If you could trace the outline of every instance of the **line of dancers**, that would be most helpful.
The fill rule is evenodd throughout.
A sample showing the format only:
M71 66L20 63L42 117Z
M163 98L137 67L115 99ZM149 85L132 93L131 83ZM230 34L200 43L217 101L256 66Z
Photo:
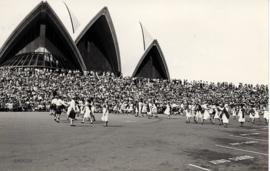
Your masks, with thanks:
M201 105L197 103L193 103L180 106L182 110L186 117L186 123L191 123L192 119L196 124L198 123L203 124L208 121L213 124L225 125L223 126L227 128L231 117L236 121L237 117L241 127L242 127L246 121L246 116L249 116L249 122L255 124L256 120L260 119L260 115L261 111L254 106L249 107L243 104L235 106L224 104L219 105L217 104L213 105L205 104ZM81 100L76 101L74 96L69 97L69 102L63 101L59 95L55 95L51 102L51 114L54 115L54 120L59 123L61 114L66 112L66 115L70 122L70 126L74 126L74 120L83 116L81 123L84 123L89 120L92 127L96 119L94 114L95 112L95 108L93 98L85 99L85 103ZM144 103L142 99L134 104L135 117L141 116L142 117L147 116L149 119L154 117L158 117L158 113L157 106L154 100L147 100L149 101ZM108 126L109 118L109 109L108 100L104 100L102 107L102 115L101 119L106 127ZM172 110L173 106L168 101L163 112L170 119L172 114ZM267 125L269 118L269 113L266 108L263 112L263 117Z
M231 116L234 120L238 118L238 123L239 121L241 127L243 126L246 121L246 115L248 115L250 119L249 121L254 125L256 120L260 119L259 110L255 107L254 106L250 107L249 108L244 106L243 104L238 106L230 107L230 106L226 104L216 105L210 105L206 104L202 105L196 104L189 104L191 105L186 105L184 108L184 112L186 115L186 123L190 123L193 118L194 122L195 123L199 123L204 124L208 119L212 124L216 124L217 121L219 125L224 125L224 127L228 127L229 122ZM266 124L268 124L269 116L268 110L264 110L263 113L263 117L265 121Z
M69 102L66 102L62 100L60 95L55 95L51 102L50 111L50 115L54 115L54 119L58 124L60 121L60 117L62 113L66 113L67 118L70 122L70 126L75 126L74 121L75 120L81 116L82 116L82 120L81 122L83 125L86 121L90 121L90 125L93 126L93 125L96 120L94 113L95 113L95 109L94 102L92 98L88 99L85 99L85 103L81 100L75 101L75 97L71 96L68 98ZM105 100L102 106L102 111L103 111L101 119L105 124L106 125L103 126L108 127L109 119L109 109L108 102L109 101Z

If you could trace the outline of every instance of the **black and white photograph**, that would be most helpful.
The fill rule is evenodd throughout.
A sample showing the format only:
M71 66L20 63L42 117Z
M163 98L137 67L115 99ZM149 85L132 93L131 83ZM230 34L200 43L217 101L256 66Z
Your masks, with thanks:
M269 44L269 0L105 0L0 0L0 171L256 171L269 171Z

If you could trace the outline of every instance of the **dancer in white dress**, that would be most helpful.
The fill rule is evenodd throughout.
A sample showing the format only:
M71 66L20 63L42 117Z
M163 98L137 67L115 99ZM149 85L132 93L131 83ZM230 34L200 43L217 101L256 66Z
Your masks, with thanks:
M221 113L222 115L222 123L225 125L223 126L227 128L229 123L229 116L230 118L229 112L229 108L227 104L226 104L221 112L223 113Z
M216 120L218 120L220 126L221 124L221 119L220 118L221 110L220 110L218 105L214 105L214 107L213 107L215 111L214 122L214 124L216 124Z
M109 102L105 101L102 108L102 115L101 119L104 123L105 121L105 127L108 127L109 117L109 108L108 103Z
M147 104L148 103L144 102L142 104L142 109L141 114L142 112L142 116L143 118L145 114L146 116L147 112Z
M186 123L190 123L190 120L193 116L191 109L192 106L188 104L185 106L184 107L184 111L186 115Z
M168 116L169 120L170 119L171 113L171 108L169 103L166 104L166 110L165 108L164 114Z
M153 113L152 112L152 106L153 108L151 101L150 103L150 99L149 102L147 106L147 111L148 119L150 119L151 118Z
M203 124L203 120L202 109L201 105L197 104L196 107L196 113L195 117L196 119L196 123L200 123L199 122L202 124Z
M234 106L231 111L232 111L232 114L233 120L236 120L237 115L237 111L236 113L237 109L236 106Z
M203 105L203 117L202 124L204 124L205 120L209 120L210 118L209 109L207 105Z
M152 111L153 117L156 117L154 118L158 117L157 112L157 107L155 103L156 102L153 102L152 107Z
M239 117L238 121L239 121L241 125L240 124L241 128L245 122L245 110L243 105L242 104L238 112L238 117Z
M91 117L91 113L90 100L85 100L84 110L84 114L83 119L81 123L84 123L86 119L90 120L90 123L93 124L93 121Z

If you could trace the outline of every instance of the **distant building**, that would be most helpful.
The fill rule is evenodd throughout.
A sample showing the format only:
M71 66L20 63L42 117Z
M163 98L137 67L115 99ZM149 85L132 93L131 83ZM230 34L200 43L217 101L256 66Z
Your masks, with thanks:
M0 54L0 66L27 67L34 67L57 68L86 70L86 67L82 57L74 42L63 24L54 11L47 2L40 2L22 21L17 27L11 34L2 47Z
M82 56L86 66L87 70L100 71L108 71L113 73L119 76L121 72L121 63L119 49L116 34L114 28L108 9L105 6L86 26L77 38L75 42Z
M152 42L145 51L139 62L136 67L134 71L132 76L134 77L151 78L166 79L170 79L170 77L167 65L164 57L160 47L157 40L153 40Z
M121 73L121 66L119 50L116 36L110 15L108 9L105 7L94 17L76 39L76 44L73 40L63 24L49 4L46 2L40 2L22 21L11 34L2 47L0 54L0 66L23 67L33 67L57 69L68 69L86 71L98 71L103 72L109 71L119 76Z

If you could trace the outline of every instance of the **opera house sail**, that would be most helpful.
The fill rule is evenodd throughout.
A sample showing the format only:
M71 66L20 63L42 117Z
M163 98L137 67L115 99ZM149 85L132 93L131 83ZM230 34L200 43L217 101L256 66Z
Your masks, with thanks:
M21 22L17 27L11 34L2 47L0 54L0 66L27 67L38 67L62 69L67 69L86 70L86 67L82 58L74 42L66 29L54 11L47 2L40 2Z
M86 66L87 70L92 71L98 71L102 72L106 71L111 72L118 76L121 74L121 65L119 49L116 35L112 21L107 7L104 7L86 26L76 39L75 42L82 56Z
M166 79L170 79L170 77L167 65L165 59L158 42L157 40L153 40L152 42L145 51L139 62L136 67L134 71L132 76L134 77L151 78Z

